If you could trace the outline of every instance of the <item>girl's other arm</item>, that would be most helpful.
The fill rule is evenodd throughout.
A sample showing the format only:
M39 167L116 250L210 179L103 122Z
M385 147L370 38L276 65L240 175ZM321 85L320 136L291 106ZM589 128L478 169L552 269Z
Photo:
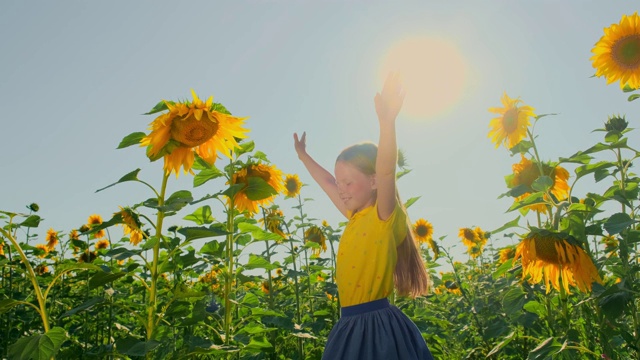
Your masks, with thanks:
M396 118L402 106L405 94L398 73L390 73L386 79L381 93L377 93L374 99L375 107L379 122L380 131L376 164L376 177L378 212L379 219L385 220L389 218L393 211L396 205L396 176L397 154L396 132L395 125Z
M306 132L303 132L302 138L298 138L297 133L294 133L294 145L299 158L303 163L309 173L327 195L333 203L344 216L347 217L347 210L340 197L334 176L315 161L306 151Z

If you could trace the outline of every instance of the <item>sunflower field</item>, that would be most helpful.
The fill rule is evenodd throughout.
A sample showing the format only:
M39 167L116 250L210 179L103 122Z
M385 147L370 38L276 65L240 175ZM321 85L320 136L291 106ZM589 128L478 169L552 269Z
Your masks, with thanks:
M41 221L39 205L28 203L26 213L4 208L0 212L0 358L15 359L320 359L329 332L340 316L340 302L335 281L335 257L344 223L332 224L307 216L308 201L297 174L283 174L249 138L243 120L209 97L205 102L192 90L192 100L159 102L146 114L154 117L147 132L127 134L117 148L144 148L149 161L163 163L164 174L157 182L141 178L138 168L98 191L116 191L122 182L136 183L146 194L114 210L109 218L89 213L86 223L76 229L48 230L44 239L32 235ZM417 324L436 359L640 359L640 215L640 178L633 171L640 150L625 115L611 115L599 130L603 139L592 146L553 160L541 159L534 125L554 114L539 114L533 106L503 93L500 107L489 107L489 139L517 161L505 173L505 192L495 196L512 198L513 220L492 231L462 223L457 237L467 249L468 258L464 263L453 259L446 235L437 237L429 220L420 217L412 226L431 276L431 294L413 299L393 296L390 300ZM618 85L630 102L640 97L640 18L635 13L604 29L604 34L591 51L595 75ZM206 185L211 194L195 199L189 188L167 193L167 183L176 175L192 177L194 189ZM286 212L274 202L279 196L296 210ZM411 173L400 155L398 178ZM514 246L494 247L495 239L510 238ZM574 192L577 183L587 182L590 191ZM450 271L436 270L444 261ZM262 249L247 255L248 247ZM410 208L417 196L404 204Z

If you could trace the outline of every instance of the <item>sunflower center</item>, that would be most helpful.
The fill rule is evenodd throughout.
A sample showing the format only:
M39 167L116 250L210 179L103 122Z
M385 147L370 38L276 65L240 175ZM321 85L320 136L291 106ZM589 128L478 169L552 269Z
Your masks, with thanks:
M536 257L549 263L560 264L559 255L555 246L555 240L548 238L543 238L539 237L534 240L535 241Z
M218 129L218 123L210 120L206 114L203 114L200 120L197 120L193 114L183 118L177 118L173 121L171 129L171 137L187 147L194 147L202 144L210 139L215 135Z
M297 192L298 187L296 181L293 179L288 179L285 184L287 191L293 193L293 192Z
M418 226L417 226L416 230L416 234L420 237L424 237L428 235L428 230L426 226L422 225Z
M511 133L517 130L518 120L518 109L515 107L510 107L504 114L502 119L503 125L504 130L508 133Z
M611 52L612 56L618 65L628 70L637 70L640 66L640 34L632 34L620 39L612 46L612 50Z

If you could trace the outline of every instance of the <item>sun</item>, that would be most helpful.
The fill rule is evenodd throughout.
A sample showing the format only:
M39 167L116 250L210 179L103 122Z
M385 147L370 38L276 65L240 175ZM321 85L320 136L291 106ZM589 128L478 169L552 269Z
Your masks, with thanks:
M424 36L416 36L402 39L393 44L385 53L380 64L378 77L381 84L390 71L398 71L401 75L406 94L402 113L412 118L419 119L433 118L452 109L457 101L461 99L466 84L467 74L467 65L463 57L452 42L443 38Z

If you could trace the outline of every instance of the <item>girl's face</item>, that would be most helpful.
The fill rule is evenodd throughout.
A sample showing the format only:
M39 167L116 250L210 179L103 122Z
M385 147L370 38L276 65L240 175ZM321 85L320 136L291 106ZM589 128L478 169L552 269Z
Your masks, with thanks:
M368 175L362 172L355 166L345 161L337 161L335 167L335 173L336 183L339 193L341 199L349 210L355 213L375 203L376 195L376 191L375 175Z

